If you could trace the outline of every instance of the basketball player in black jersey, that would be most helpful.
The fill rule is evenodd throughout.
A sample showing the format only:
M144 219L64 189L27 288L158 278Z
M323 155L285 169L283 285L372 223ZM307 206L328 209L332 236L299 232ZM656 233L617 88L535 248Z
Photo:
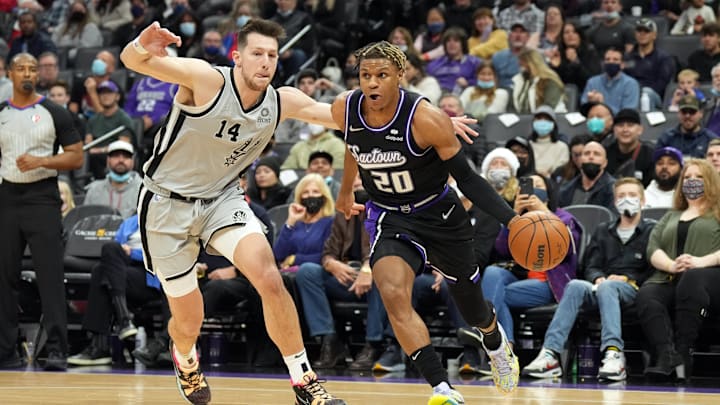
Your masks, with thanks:
M511 392L517 384L519 371L518 362L510 347L489 303L484 300L479 282L480 271L473 254L472 228L468 216L456 194L447 185L448 174L452 174L462 192L476 205L506 225L511 226L517 214L495 193L490 185L469 167L448 116L420 95L400 90L399 83L404 72L405 56L398 47L384 41L371 44L357 51L360 82L360 89L338 96L332 107L333 118L344 131L347 146L343 183L336 207L348 216L367 209L366 226L371 237L371 261L373 278L380 291L394 330L403 349L434 389L429 404L464 404L463 397L448 384L448 375L431 345L427 328L411 306L411 292L415 274L429 268L443 273L455 301L467 322L475 327L476 341L489 353L495 385L503 392ZM354 202L351 185L358 169L371 201L364 207Z

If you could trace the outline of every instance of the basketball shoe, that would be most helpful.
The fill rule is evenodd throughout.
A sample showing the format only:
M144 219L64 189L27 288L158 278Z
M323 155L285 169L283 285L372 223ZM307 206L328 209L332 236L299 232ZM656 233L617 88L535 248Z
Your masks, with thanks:
M473 342L477 347L478 343L487 353L490 359L490 364L494 383L501 392L508 393L513 391L518 384L520 371L518 359L515 355L510 347L504 330L498 321L497 327L501 335L501 344L496 350L490 351L485 345L482 332L475 327L463 329L461 340L463 343L468 342Z
M308 371L303 376L302 382L293 386L296 397L295 405L347 405L345 401L341 399L333 397L321 384L316 375L313 371Z
M196 405L205 405L209 403L211 398L211 394L209 386L199 366L199 360L196 356L194 360L194 369L187 371L181 369L175 356L174 346L171 340L170 345L170 351L172 356L174 369L176 374L176 380L178 388L183 398L189 403Z
M445 382L444 382L433 388L433 394L429 400L427 405L461 405L465 404L464 399L460 393L452 388Z

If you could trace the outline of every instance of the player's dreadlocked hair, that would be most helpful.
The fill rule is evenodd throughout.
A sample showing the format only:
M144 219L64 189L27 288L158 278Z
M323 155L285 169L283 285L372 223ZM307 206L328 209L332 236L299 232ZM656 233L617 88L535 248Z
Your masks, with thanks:
M386 41L380 41L369 44L353 53L357 59L356 71L363 59L387 59L397 66L397 68L402 72L405 68L406 56L404 52L400 50L400 48Z

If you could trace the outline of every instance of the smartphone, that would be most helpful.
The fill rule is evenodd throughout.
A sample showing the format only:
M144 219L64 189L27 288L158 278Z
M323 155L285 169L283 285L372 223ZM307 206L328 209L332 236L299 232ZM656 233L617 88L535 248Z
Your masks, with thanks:
M530 177L521 177L519 180L520 190L520 194L531 195L535 194L534 193L534 186L533 179Z

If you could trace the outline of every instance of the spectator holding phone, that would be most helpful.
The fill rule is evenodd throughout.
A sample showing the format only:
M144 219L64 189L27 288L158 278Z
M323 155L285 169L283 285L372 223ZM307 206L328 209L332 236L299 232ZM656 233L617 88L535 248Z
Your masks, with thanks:
M702 105L706 99L704 93L699 88L699 80L700 76L697 71L690 69L684 69L678 73L677 78L678 87L673 94L668 110L672 112L676 112L679 111L679 101L686 95L694 95Z

